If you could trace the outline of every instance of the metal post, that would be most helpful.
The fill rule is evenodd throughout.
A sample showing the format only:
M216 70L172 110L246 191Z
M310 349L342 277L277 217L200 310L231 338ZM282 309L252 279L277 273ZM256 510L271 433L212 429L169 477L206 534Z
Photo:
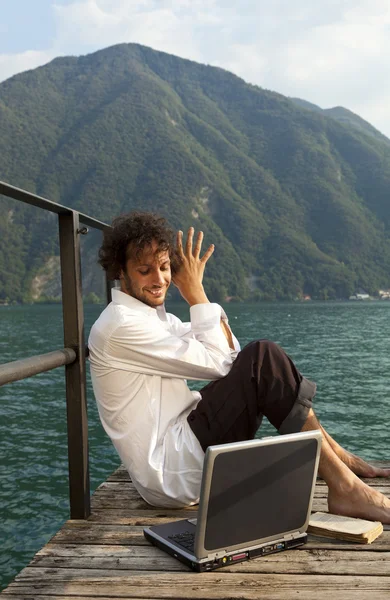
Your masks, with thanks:
M80 249L79 232L79 214L73 210L71 214L59 214L59 229L61 268L63 313L64 339L64 346L75 350L77 358L73 364L67 365L65 369L66 383L68 442L69 477L70 499L70 515L72 519L86 519L90 514L90 489L88 455L88 435L86 389L86 372L83 305L82 298Z

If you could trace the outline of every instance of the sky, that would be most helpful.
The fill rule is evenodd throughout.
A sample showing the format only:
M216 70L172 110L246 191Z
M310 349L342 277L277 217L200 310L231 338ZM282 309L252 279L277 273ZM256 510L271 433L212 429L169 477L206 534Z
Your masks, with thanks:
M227 69L251 83L287 96L301 98L325 108L343 106L353 111L390 137L390 0L9 0L0 0L0 82L20 72L43 65L58 56L83 55L119 43L138 43L191 60Z

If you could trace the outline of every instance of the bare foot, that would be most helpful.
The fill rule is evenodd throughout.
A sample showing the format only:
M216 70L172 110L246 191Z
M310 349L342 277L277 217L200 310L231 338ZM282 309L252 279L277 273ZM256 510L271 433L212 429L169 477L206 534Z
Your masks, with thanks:
M306 431L321 428L323 435L318 474L324 479L328 486L328 508L331 513L377 521L390 525L390 499L385 496L362 481L357 475L368 477L383 476L390 476L390 470L373 467L361 459L345 451L320 425L312 409L310 409L307 419L301 431Z
M328 502L328 508L330 513L360 518L375 521L379 521L385 524L390 524L390 500L385 496L376 490L370 487L355 476L350 482L352 484L347 491L340 488L334 489L329 489Z
M390 477L390 470L388 467L387 469L373 466L368 463L361 458L349 452L344 450L344 455L340 457L342 461L346 464L353 473L360 477L372 478L379 477Z

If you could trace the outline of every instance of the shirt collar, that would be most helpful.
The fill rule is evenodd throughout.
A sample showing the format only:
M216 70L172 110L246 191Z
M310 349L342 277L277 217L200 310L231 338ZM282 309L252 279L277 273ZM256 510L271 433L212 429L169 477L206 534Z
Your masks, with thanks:
M167 320L165 309L163 305L158 307L156 309L127 294L116 288L111 288L112 301L113 303L123 305L133 310L147 314L153 316L157 314L160 319L164 321Z

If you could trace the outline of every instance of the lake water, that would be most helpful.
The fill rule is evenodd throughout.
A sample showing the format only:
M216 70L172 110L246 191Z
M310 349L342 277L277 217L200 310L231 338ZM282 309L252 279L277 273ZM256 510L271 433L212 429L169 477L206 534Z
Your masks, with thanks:
M252 304L228 305L226 309L233 329L242 345L256 338L268 338L280 343L307 377L317 382L318 388L315 404L317 413L326 428L342 445L368 459L389 459L390 395L389 391L390 369L389 334L390 302L309 303ZM67 458L64 369L60 368L0 388L0 590L4 587L58 529L68 517ZM0 364L63 347L61 306L33 306L0 307ZM88 380L89 425L91 485L92 490L114 470L119 462L99 422L90 384ZM85 306L86 333L103 307ZM167 307L183 319L188 319L188 309L183 305ZM258 434L269 435L275 431L266 423Z

